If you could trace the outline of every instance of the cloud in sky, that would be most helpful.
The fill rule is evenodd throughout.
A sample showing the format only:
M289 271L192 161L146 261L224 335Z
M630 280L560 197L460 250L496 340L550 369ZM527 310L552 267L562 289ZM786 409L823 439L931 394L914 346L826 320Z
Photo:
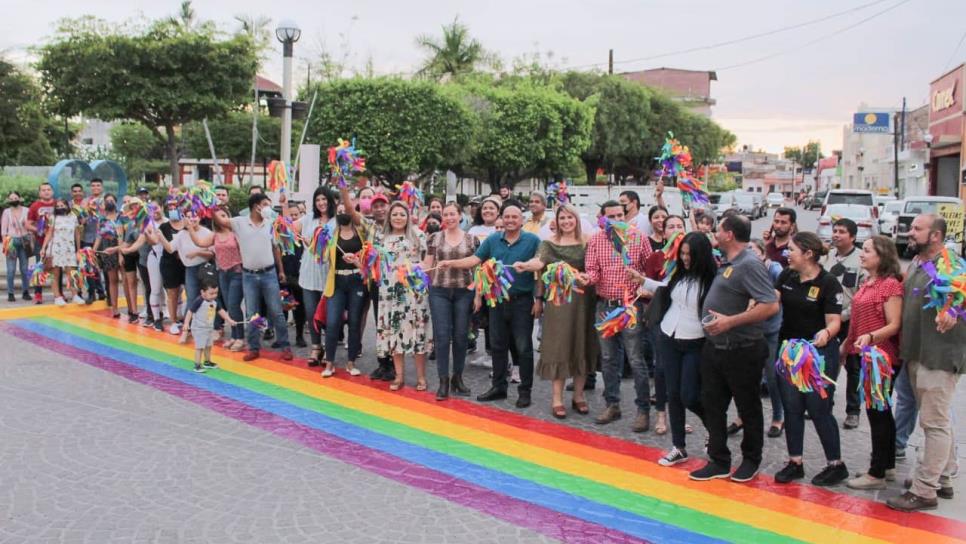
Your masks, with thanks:
M237 27L233 15L256 14L299 21L305 33L296 47L296 57L316 57L321 44L361 69L370 58L379 74L412 72L423 58L414 40L421 33L435 34L457 15L486 47L507 61L535 51L552 52L552 64L558 67L596 65L605 69L608 49L614 49L618 61L719 42L789 26L869 4L865 9L798 29L732 45L646 61L616 65L619 72L664 66L719 71L712 88L715 118L738 135L740 143L773 150L819 138L825 150L841 146L841 129L860 102L897 107L905 95L911 107L925 103L929 81L966 58L966 44L953 53L965 30L966 0L815 0L808 2L761 0L695 0L599 1L549 0L467 2L435 0L360 0L349 3L322 3L315 0L195 0L195 8L200 18L213 20L229 31ZM17 1L5 6L0 25L0 50L16 60L28 60L27 48L38 44L53 33L57 18L93 15L112 21L163 17L176 13L179 1L45 0L39 3ZM263 73L280 81L280 45L274 42ZM746 67L722 68L781 52L787 53ZM866 17L894 5L898 7L870 21L848 29ZM305 61L296 63L296 82L305 81Z

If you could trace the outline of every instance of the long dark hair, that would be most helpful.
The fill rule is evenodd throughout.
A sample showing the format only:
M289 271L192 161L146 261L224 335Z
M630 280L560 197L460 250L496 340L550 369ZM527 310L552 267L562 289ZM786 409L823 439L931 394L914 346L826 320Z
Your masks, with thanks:
M711 243L705 234L698 232L693 232L686 235L682 241L682 246L687 245L690 251L690 267L686 269L679 251L675 270L668 284L668 291L671 292L678 283L684 280L691 279L699 285L699 308L703 306L705 297L716 275L717 267L713 256Z
M327 219L330 219L336 215L336 206L330 190L326 186L320 185L314 192L312 197L311 206L314 219L318 219L322 216L316 206L316 200L319 195L321 195L325 197L327 204Z

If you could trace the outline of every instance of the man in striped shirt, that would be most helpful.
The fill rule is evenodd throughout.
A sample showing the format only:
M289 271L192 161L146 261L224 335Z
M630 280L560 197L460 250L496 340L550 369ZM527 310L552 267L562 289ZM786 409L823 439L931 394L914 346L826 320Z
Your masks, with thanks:
M636 229L630 231L626 246L630 264L626 264L606 230L602 228L588 242L585 260L585 273L580 277L584 282L595 287L597 295L597 321L601 320L614 309L623 305L625 294L635 292L638 284L627 271L628 266L643 275L645 261L651 254L651 247ZM639 324L608 338L600 336L604 390L604 397L608 407L595 421L599 424L606 424L621 418L620 401L620 384L623 362L622 351L627 354L633 374L635 387L637 412L632 428L633 432L645 432L649 427L650 394L648 376L643 355L643 326ZM611 200L600 206L603 220L622 223L625 219L623 206L619 202ZM636 301L638 317L642 316L643 302Z

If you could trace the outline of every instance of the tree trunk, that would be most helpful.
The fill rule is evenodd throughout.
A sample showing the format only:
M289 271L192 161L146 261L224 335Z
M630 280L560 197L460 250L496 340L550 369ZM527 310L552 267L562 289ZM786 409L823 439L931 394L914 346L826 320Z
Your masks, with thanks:
M599 166L599 162L595 160L586 161L586 160L582 162L584 162L585 170L585 174L587 178L587 184L592 186L596 184L596 173Z
M177 143L174 127L173 125L165 125L165 132L167 137L166 144L166 153L169 161L170 173L172 177L172 186L180 186L180 182L178 158Z

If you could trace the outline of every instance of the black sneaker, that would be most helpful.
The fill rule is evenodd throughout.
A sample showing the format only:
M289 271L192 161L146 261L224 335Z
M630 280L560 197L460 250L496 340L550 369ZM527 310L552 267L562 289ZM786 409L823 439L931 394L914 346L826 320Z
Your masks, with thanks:
M194 372L197 373L205 373L206 371L201 365L197 365L197 363L194 367Z
M687 452L676 447L672 447L670 451L657 462L662 466L672 466L688 460L688 456Z
M31 299L32 298L30 293L26 291L22 293L22 300L26 301L30 301Z
M719 465L713 462L709 462L702 468L689 473L690 480L703 481L730 477L730 469Z
M155 322L153 318L146 318L142 321L141 325L145 327L153 327Z
M307 345L303 337L302 336L298 336L295 341L295 346L299 348L303 348L307 347Z
M757 476L759 469L759 464L744 459L737 469L732 473L731 478L732 481L741 483L750 481Z
M272 340L276 337L275 336L274 329L270 328L264 332L263 338L265 341Z
M531 393L528 391L520 391L519 394L518 399L514 405L518 408L525 408L531 406Z
M802 464L789 461L784 468L775 474L775 482L783 484L787 483L804 478L804 469Z
M16 302L16 296L12 293L8 293L8 302Z
M163 319L156 319L153 326L157 332L163 332L164 330L163 323Z
M835 464L830 464L812 479L811 483L816 486L832 486L837 485L848 479L850 475L844 463L839 463Z
M211 361L204 361L202 365L204 368L208 369L212 369L219 368L217 364Z
M369 378L375 380L382 380L386 370L385 366L380 365L370 373ZM317 361L314 366L319 365Z

